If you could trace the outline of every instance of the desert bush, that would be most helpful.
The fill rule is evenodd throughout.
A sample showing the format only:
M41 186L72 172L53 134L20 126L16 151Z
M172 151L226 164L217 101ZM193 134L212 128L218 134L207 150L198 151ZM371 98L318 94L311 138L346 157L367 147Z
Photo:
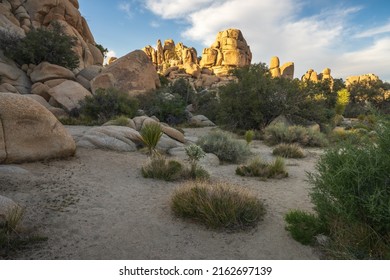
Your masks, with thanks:
M126 93L125 93L113 88L109 88L107 89L98 89L95 94L91 96L87 96L84 100L80 102L80 114L90 118L97 121L98 123L102 124L116 117L122 116L122 115L130 118L134 117L136 112L138 108L138 103L137 99L131 97Z
M253 140L255 135L255 134L254 130L247 130L245 133L245 139L247 143L248 146Z
M297 144L285 144L284 143L277 145L273 150L273 155L288 158L304 158L305 156L305 154L302 148Z
M215 123L217 121L217 117L219 108L219 102L217 97L217 93L215 91L205 90L198 93L194 94L193 105L197 114L203 115L207 117L207 118Z
M128 126L130 124L130 120L129 117L121 115L122 116L119 116L115 118L110 121L109 120L110 125L119 126Z
M71 69L77 68L79 65L79 59L73 49L77 42L77 38L65 34L63 27L57 22L53 22L51 25L51 29L44 27L36 29L33 29L29 32L27 32L25 37L20 37L17 35L4 30L0 31L0 49L5 50L5 55L12 59L20 65L27 64L33 64L37 65L44 61Z
M195 92L191 85L187 80L183 78L180 78L173 81L173 82L168 85L168 92L179 95L185 103L186 104L191 104L193 101Z
M172 181L180 179L182 177L182 173L184 169L183 165L179 162L175 160L168 160L162 156L157 156L150 158L149 162L143 166L141 170L143 177L147 178L151 178L163 180L168 181Z
M325 135L320 132L300 126L287 126L283 124L279 123L277 124L268 126L264 131L264 138L265 142L271 145L282 143L298 143L304 146L319 147L323 147L329 145Z
M346 107L348 105L349 101L350 94L346 88L339 90L337 93L337 100L335 110L337 115L343 115Z
M176 125L181 123L185 121L186 117L185 110L186 104L180 95L171 93L169 92L169 88L161 88L161 89L145 94L137 96L140 104L140 109L144 110L147 115L151 116L155 116L161 121L167 123L171 125Z
M288 173L287 173L283 159L278 157L271 163L264 162L258 157L253 158L255 159L250 160L248 164L244 165L241 165L236 168L236 174L242 176L254 177L269 178L283 178L288 177Z
M177 216L198 222L205 225L210 228L219 229L240 230L255 226L262 218L265 213L265 209L261 201L244 189L235 187L227 183L223 183L219 182L213 183L201 181L188 182L176 190L172 198L171 207L173 211Z
M213 153L218 156L220 160L232 163L240 162L246 159L251 153L249 148L243 141L235 139L233 135L229 133L221 131L213 131L208 134L202 137L200 137L197 143L206 153Z
M323 233L323 229L321 228L321 224L318 218L313 214L309 213L299 210L293 210L285 215L285 220L287 224L286 229L290 232L292 237L299 242L305 245L313 245L315 241L315 236L319 234Z
M207 171L198 166L198 164L199 160L203 158L206 155L202 148L197 145L190 145L185 148L186 153L189 159L191 167L190 172L191 173L191 177L196 178L198 173L198 177L203 177L202 173L205 174ZM204 177L207 177L207 175L204 175Z
M148 149L148 153L150 156L157 155L156 147L159 141L163 134L163 132L160 124L152 122L145 125L144 125L140 131L141 139L140 139L147 148Z
M390 122L384 122L378 125L376 142L368 141L357 147L348 143L343 143L327 151L320 159L316 167L316 172L310 174L309 179L313 186L311 198L318 216L320 220L328 230L331 240L339 244L338 248L348 253L351 258L365 259L370 258L390 258L390 217L389 213L390 197L389 171L390 167L389 149L390 145ZM380 251L374 244L382 244ZM343 243L343 240L354 240L354 242ZM353 229L360 229L357 233Z

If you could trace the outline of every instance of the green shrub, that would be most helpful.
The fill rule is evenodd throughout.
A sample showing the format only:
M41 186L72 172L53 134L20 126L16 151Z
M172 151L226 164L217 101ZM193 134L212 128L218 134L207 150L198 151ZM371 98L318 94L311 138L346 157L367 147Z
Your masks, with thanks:
M287 223L286 229L290 232L292 237L299 242L305 245L313 245L315 241L315 236L322 233L321 224L317 217L315 215L298 210L293 210L286 214L285 219Z
M141 141L144 143L148 150L148 154L151 156L157 154L156 147L159 141L163 134L163 132L160 124L152 122L147 124L143 126L140 132L141 137Z
M286 171L284 162L282 158L276 158L274 162L270 163L263 162L258 156L250 161L247 165L242 165L238 166L236 170L236 174L242 176L254 177L269 178L283 178L288 177L288 173Z
M138 109L138 103L137 99L131 97L126 93L125 93L113 88L109 88L107 89L98 89L95 94L91 96L87 96L84 100L80 102L80 114L90 118L97 121L98 123L102 124L116 117L121 116L126 116L130 118L134 117L136 112Z
M343 115L346 107L347 106L349 102L350 94L346 88L339 90L337 93L337 99L336 106L335 110L337 115Z
M349 253L354 252L353 258L390 258L390 217L389 213L390 197L389 171L390 165L389 149L390 145L390 123L384 122L378 126L376 142L367 141L362 143L357 147L348 143L343 143L327 151L320 159L316 167L316 172L310 174L309 180L313 186L311 197L319 218L328 229L332 240L338 239L339 241L344 239L355 240L354 244L347 244L353 247L346 248ZM370 229L370 236L356 236L350 228L361 228L365 230ZM386 250L376 251L376 247L372 247L372 244L385 244ZM343 228L343 234L348 235L340 239L338 235ZM375 238L375 242L366 242L368 237ZM340 225L335 228L334 224Z
M247 130L245 133L245 139L247 143L248 146L251 142L252 142L255 135L255 134L254 130Z
M279 123L277 124L268 126L264 131L264 138L265 142L271 145L282 143L298 143L303 146L320 147L328 146L328 142L324 134L320 132L300 126L287 126L283 124Z
M184 169L182 164L175 160L168 160L164 157L160 156L156 156L151 158L148 163L143 166L141 170L143 177L147 178L151 178L163 180L168 181L172 181L180 179L182 177L182 173Z
M207 153L213 153L218 156L220 160L232 163L236 163L245 160L251 153L249 147L242 141L235 139L232 134L226 132L220 131L213 131L208 134L204 136L199 139L197 144Z
M207 171L198 167L198 164L199 160L203 158L206 155L202 148L197 145L190 145L185 148L186 153L189 159L191 167L191 173L192 177L196 178L197 177L196 175L197 171L201 177L202 176L201 174L205 172L203 171Z
M195 221L214 229L222 229L237 230L255 226L262 218L265 213L264 207L261 201L244 189L238 189L227 183L214 183L197 181L195 182L188 182L176 190L172 198L171 207L173 211L177 216Z
M208 91L202 91L194 95L193 105L197 114L206 116L208 119L215 123L217 121L217 117L219 108L219 102L217 97L217 93L214 91L206 90Z
M174 80L168 87L168 89L170 93L179 95L185 103L186 104L191 104L193 100L195 92L191 85L187 80L183 78L181 78Z
M79 59L73 49L77 42L77 38L69 36L64 32L64 28L57 22L53 22L50 29L45 27L34 29L27 33L23 38L11 33L4 31L0 31L0 49L5 50L5 55L12 59L21 65L26 64L33 64L37 65L45 61L71 69L77 68L79 65Z
M186 120L185 110L186 106L185 102L180 95L170 93L168 89L163 88L156 91L149 93L136 96L140 103L140 109L144 110L148 116L155 116L161 121L167 123L171 125L176 125L181 123Z
M284 143L277 145L273 150L273 155L288 158L304 158L305 156L305 154L302 148L297 144L285 144Z
M129 126L131 122L130 121L129 117L121 115L122 116L119 116L115 118L108 122L110 124L108 125L121 126L125 126L125 127Z

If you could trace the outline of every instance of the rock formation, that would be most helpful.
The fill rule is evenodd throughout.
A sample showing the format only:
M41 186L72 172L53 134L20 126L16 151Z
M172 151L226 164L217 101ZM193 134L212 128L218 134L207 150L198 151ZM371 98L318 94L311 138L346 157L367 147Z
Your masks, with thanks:
M101 88L106 89L112 87L128 93L130 95L134 95L156 89L160 84L159 78L154 66L146 54L141 49L130 53L116 60L102 70L102 72L91 81L91 88L93 93L95 93L97 89Z
M216 40L211 46L210 48L205 48L202 53L202 58L199 65L203 68L208 68L212 70L214 74L219 75L227 75L231 69L238 67L243 67L251 64L252 56L251 50L243 36L241 31L237 29L227 29L229 30L222 31L218 33Z
M355 83L368 83L372 81L372 82L379 81L379 77L377 75L370 73L371 74L367 74L355 76L351 76L347 77L346 81L346 85L347 87Z
M272 77L274 78L278 78L280 77L292 79L294 78L294 63L292 62L288 62L282 65L282 67L280 67L280 62L278 57L276 56L275 56L271 58L270 65L270 72Z
M95 46L94 38L85 19L81 15L79 11L79 4L77 0L64 0L60 1L56 0L2 0L0 3L0 29L4 29L23 36L33 28L50 27L53 22L59 22L64 28L65 33L78 39L75 51L78 55L80 59L80 68L95 64L102 65L103 61L103 56L99 49Z
M44 106L24 95L9 93L0 93L0 163L15 163L29 161L33 161L71 156L75 153L76 146L74 140L61 124Z
M331 84L333 84L333 78L331 75L331 71L329 68L325 68L322 73L318 74L317 73L317 72L312 69L310 69L302 76L301 80L304 81L309 81L316 82L323 81L327 79L331 80Z

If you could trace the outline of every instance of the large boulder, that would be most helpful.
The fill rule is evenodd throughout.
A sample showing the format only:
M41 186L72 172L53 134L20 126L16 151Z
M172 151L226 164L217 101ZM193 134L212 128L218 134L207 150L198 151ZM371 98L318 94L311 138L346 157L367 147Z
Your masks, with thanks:
M11 199L4 196L0 195L0 226L6 222L8 217L11 213L9 213L15 209L21 209L20 206Z
M26 94L30 92L31 88L31 82L26 73L17 67L13 62L6 58L4 56L0 50L0 78L1 76L0 83L0 92L7 92L6 90L13 89L10 91L17 93Z
M14 163L30 161L35 161L52 158L59 158L71 156L75 153L76 146L74 140L58 120L43 106L34 100L25 96L11 93L0 93L0 163Z
M33 83L42 82L55 79L69 79L74 80L75 76L72 71L68 69L58 65L53 64L46 62L42 62L36 67L34 69L30 76L31 79Z
M152 62L144 52L140 50L136 50L116 60L104 69L101 74L94 78L91 82L91 88L93 93L100 88L106 89L112 87L116 88L122 91L126 92L130 95L135 95L153 90L160 86L160 83L158 75Z
M48 93L57 103L67 111L69 112L74 109L80 107L80 101L84 100L88 96L92 96L92 94L80 84L76 82L68 80L50 89Z

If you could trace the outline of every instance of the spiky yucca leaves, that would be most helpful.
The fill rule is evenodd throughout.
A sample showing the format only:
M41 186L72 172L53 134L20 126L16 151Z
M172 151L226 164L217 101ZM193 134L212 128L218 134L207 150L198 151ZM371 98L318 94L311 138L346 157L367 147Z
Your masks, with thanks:
M148 150L148 154L151 156L159 154L157 153L156 147L159 141L163 134L163 132L160 124L152 122L152 123L145 124L142 128L140 132L141 137L141 141L144 143Z

